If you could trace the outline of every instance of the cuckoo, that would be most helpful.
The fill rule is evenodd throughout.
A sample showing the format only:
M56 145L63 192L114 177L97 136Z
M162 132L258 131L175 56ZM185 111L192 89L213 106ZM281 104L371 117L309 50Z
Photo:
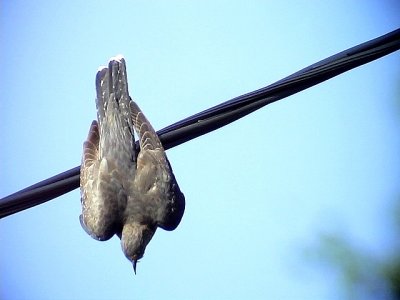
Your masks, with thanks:
M108 240L115 234L120 238L122 250L126 257L132 262L134 271L136 274L136 263L144 254L146 248L158 227L170 231L174 230L180 223L185 209L185 198L179 187L159 137L137 104L129 95L125 60L121 55L110 59L108 67L100 67L96 76L96 93L97 121L92 122L87 139L83 145L80 182L82 211L80 222L84 230L93 238L100 241ZM135 131L137 135L139 147L135 147Z

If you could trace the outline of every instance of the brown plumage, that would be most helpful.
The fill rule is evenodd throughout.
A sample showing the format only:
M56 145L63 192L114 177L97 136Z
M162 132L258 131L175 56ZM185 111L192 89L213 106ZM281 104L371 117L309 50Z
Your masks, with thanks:
M185 199L177 183L162 145L155 131L138 106L129 96L125 60L121 55L111 59L108 66L100 68L96 77L96 88L97 96L96 101L98 121L93 121L89 131L88 137L83 146L83 154L81 168L81 192L82 214L80 218L81 224L87 233L95 239L102 241L110 239L115 233L120 237L122 249L125 255L133 264L136 272L136 263L143 255L146 247L158 227L168 230L174 230L179 224L183 215L185 206ZM140 151L136 154L134 132L135 130L139 138Z

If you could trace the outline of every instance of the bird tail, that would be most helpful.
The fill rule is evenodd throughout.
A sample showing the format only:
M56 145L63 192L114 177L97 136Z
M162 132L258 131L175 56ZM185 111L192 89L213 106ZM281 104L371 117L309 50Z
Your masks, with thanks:
M136 158L135 151L134 135L133 124L130 115L128 86L125 62L124 58L120 55L110 59L108 67L100 67L96 76L96 88L97 96L96 101L98 116L100 135L100 149L99 158L106 157L112 159L116 162L120 162L121 166L116 166L126 168L129 161L134 162Z

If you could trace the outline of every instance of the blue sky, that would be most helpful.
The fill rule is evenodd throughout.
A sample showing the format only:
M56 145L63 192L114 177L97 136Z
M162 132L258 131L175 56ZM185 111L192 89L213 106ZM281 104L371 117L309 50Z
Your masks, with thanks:
M134 276L132 267L121 251L118 237L104 243L93 240L79 227L80 196L77 190L47 203L1 220L0 233L0 299L244 299L334 299L339 296L336 275L303 262L302 250L316 241L318 233L328 231L341 232L350 238L353 244L366 248L381 257L394 245L390 209L399 196L400 162L399 53L395 53L264 108L224 128L169 150L167 154L187 201L186 211L181 224L175 232L157 231L138 266L138 274ZM67 1L7 1L2 4L1 14L0 137L0 196L4 196L80 164L82 145L92 120L96 117L94 80L97 68L107 63L110 57L120 53L126 58L130 92L157 130L176 121L244 93L260 88L330 55L400 27L400 9L397 1L276 1L269 3L265 1Z

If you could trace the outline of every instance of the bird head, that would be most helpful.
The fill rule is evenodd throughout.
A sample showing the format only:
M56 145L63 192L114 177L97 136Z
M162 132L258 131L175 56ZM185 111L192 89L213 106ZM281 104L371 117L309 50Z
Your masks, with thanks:
M134 271L136 275L136 264L139 259L143 257L147 244L149 243L154 234L156 230L156 226L152 226L147 224L131 223L126 223L123 228L121 238L121 246L124 253L127 258L132 262Z

